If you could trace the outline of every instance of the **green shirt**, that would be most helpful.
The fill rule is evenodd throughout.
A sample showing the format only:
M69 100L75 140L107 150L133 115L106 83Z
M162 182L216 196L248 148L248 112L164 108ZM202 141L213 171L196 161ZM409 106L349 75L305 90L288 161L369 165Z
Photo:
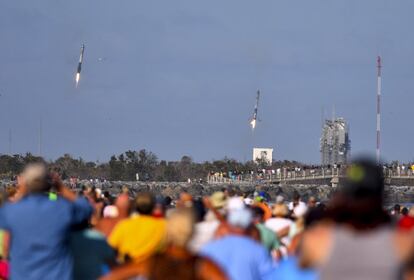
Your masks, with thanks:
M270 251L274 250L279 249L280 245L280 243L276 235L273 231L262 224L256 224L257 229L259 230L262 244Z

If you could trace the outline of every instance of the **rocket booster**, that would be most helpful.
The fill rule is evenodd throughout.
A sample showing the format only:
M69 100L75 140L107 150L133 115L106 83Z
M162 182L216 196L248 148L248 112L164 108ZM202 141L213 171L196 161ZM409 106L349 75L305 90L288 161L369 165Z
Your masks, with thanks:
M252 129L256 129L255 128L257 122L258 108L260 96L260 91L258 90L257 92L255 108L254 109L253 116L250 122L250 123L252 127Z
M83 61L83 58L85 46L86 45L82 44L81 49L79 61L76 73L76 78L75 76L76 83L76 87L78 84L80 79L80 75Z
M85 46L86 45L82 44L81 48L80 59L79 57L79 62L77 70L77 73L80 73L81 69L81 64L82 66L84 52Z

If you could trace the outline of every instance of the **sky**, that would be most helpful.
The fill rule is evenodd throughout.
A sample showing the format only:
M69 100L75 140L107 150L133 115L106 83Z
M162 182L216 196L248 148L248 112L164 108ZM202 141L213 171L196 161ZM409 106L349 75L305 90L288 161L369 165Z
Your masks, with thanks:
M228 0L195 1L191 0L158 1L114 0L87 1L79 0L22 0L16 1L0 0L0 153L39 153L39 127L42 127L41 154L48 159L54 159L65 153L88 160L107 161L111 155L130 150L148 149L161 159L178 160L185 154L197 161L221 159L225 156L241 160L251 160L253 147L274 147L274 158L296 160L308 163L320 163L319 145L323 109L326 117L332 117L333 107L336 115L349 121L352 155L375 153L376 129L376 57L381 54L383 61L382 122L382 155L385 160L414 161L413 149L414 131L413 125L414 83L413 75L414 47L413 18L414 1L364 0L333 1L329 0L256 1ZM259 107L259 123L253 133L249 125L258 88L262 92ZM80 84L76 89L74 79L82 43L86 45Z

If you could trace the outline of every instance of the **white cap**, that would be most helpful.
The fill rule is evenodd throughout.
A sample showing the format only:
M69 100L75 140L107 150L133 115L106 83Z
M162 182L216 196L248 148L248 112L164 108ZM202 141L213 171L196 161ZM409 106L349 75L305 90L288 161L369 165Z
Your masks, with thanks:
M244 209L245 207L245 205L242 199L237 197L232 197L234 198L230 198L227 203L227 211L230 211Z
M253 199L248 197L244 199L244 203L247 205L252 205L253 203Z
M106 206L103 211L103 216L106 218L114 218L118 217L119 213L118 209L117 207L113 205L108 205L110 206Z
M293 214L294 212L295 217L300 218L298 217L302 217L306 214L307 210L307 206L303 203L299 203L293 210Z

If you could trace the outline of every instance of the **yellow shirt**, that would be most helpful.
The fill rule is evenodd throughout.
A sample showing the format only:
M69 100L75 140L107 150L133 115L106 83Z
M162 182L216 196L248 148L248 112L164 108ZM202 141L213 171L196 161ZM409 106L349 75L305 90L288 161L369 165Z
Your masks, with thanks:
M108 242L113 248L117 249L119 254L123 257L127 255L133 259L133 261L140 262L146 259L161 249L165 242L166 234L166 223L164 219L143 215L137 215L139 216L134 216L120 222L116 225L108 239Z

